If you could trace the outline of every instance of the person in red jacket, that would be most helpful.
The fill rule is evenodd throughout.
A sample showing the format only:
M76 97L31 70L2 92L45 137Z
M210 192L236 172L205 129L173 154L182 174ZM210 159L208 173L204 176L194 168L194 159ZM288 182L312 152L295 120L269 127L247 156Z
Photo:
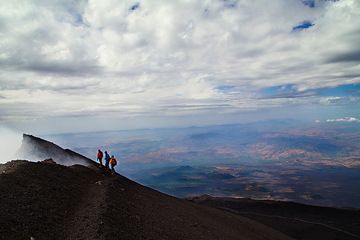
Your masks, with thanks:
M103 156L103 152L99 149L98 148L97 159L99 162L101 166L103 166L102 162Z

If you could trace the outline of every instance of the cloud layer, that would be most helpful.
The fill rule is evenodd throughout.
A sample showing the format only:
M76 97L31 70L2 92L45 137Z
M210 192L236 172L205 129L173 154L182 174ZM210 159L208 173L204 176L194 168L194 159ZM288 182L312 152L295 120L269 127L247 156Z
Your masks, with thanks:
M163 0L123 1L110 0L104 1L91 0L87 1L64 0L52 1L38 0L28 1L15 0L0 2L0 121L10 121L48 117L109 115L124 116L155 115L190 115L201 112L232 112L278 106L298 104L324 104L332 96L322 96L316 90L360 83L360 2L356 0L328 1L275 0L239 0L167 1ZM353 102L359 102L358 93L350 96ZM270 89L267 95L263 92Z
M343 117L345 118L331 119L327 119L326 122L346 122L353 123L357 122L356 123L360 122L360 120L354 117Z

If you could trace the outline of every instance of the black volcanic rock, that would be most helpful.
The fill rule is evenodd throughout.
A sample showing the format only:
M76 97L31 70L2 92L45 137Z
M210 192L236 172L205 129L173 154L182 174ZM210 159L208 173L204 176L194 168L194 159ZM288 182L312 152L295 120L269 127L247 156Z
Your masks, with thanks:
M117 239L134 240L138 239L201 240L224 239L224 240L241 239L247 240L264 239L274 240L279 239L291 239L284 234L249 219L219 210L197 205L186 200L178 199L143 186L117 174L113 175L106 173L94 163L89 167L82 165L65 166L57 164L49 160L38 162L32 162L19 160L0 165L0 240L32 239L39 240L93 239L108 240ZM57 158L56 161L67 163L74 161L69 157L82 158L78 154L64 150L54 144L35 137L25 135L23 146L21 150L40 158ZM65 160L61 159L63 153Z

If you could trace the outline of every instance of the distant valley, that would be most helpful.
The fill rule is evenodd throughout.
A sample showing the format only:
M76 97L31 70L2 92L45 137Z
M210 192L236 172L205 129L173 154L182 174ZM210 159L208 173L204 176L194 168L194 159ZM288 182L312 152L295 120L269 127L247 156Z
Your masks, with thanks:
M288 200L325 206L360 207L360 192L355 189L360 189L360 128L358 123L313 123L307 124L291 121L270 121L254 123L173 129L150 129L126 131L55 135L46 137L71 148L93 159L98 147L102 148L117 156L120 160L119 171L137 181L169 194L180 197L185 197L203 194L210 194L216 196L247 197L263 199Z

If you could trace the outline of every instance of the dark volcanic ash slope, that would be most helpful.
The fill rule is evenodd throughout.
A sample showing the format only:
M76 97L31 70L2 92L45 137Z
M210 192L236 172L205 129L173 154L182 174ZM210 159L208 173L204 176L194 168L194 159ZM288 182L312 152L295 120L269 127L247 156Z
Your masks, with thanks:
M0 239L8 240L27 239L43 240L54 239L130 239L171 239L198 240L222 239L226 240L239 239L249 240L254 239L289 239L286 235L249 219L219 210L197 205L185 200L174 198L138 184L120 175L108 175L94 165L90 168L81 165L67 166L58 165L50 161L38 162L19 161L0 164Z
M199 204L221 209L255 220L280 231L287 235L299 240L316 240L320 239L335 240L355 240L360 239L360 210L313 206L290 202L263 200L257 200L242 198L213 197L206 195L188 199Z

